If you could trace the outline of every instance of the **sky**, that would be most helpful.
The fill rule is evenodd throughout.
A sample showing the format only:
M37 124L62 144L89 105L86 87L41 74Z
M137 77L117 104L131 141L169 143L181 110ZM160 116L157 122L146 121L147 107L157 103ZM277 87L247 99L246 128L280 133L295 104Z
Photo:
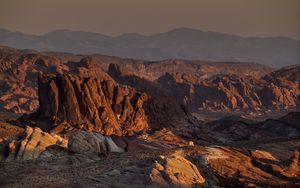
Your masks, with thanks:
M299 4L300 0L0 0L0 28L31 34L42 34L59 29L65 29L94 32L115 36L125 33L137 33L147 35L168 31L180 27L186 27L208 31L213 31L244 36L266 37L275 36L281 36L293 38L299 40L299 25L300 21Z

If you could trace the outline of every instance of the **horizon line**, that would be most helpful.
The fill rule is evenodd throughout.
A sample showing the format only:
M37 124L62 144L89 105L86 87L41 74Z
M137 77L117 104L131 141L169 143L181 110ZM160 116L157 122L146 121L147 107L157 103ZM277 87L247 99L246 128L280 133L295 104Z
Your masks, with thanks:
M178 30L192 30L200 32L211 33L221 34L225 35L238 37L241 38L258 38L262 39L269 38L284 38L292 40L295 40L300 42L300 35L298 39L296 38L291 37L287 36L279 36L281 35L273 36L244 36L237 34L233 34L222 32L207 30L198 29L196 28L186 27L182 26L184 27L176 27L163 32L156 32L151 34L145 35L147 34L142 34L135 32L127 32L117 35L111 35L105 34L98 32L83 30L66 29L60 28L62 29L57 29L51 30L47 32L39 34L33 34L20 31L16 30L7 29L7 28L0 27L0 30L4 30L13 33L20 33L25 35L36 36L44 36L51 33L61 31L75 32L82 33L87 33L101 35L106 36L104 37L117 38L125 35L134 34L132 35L137 35L145 37L150 37L158 34L162 34Z

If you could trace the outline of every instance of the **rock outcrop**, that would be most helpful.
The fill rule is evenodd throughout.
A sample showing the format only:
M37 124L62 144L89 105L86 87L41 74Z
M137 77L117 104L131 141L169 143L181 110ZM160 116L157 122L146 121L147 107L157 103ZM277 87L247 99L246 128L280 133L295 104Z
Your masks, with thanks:
M105 135L129 135L141 133L147 130L149 127L143 106L148 101L149 97L146 93L138 92L131 87L118 85L112 80L102 80L93 77L85 78L78 75L68 75L64 74L58 75L44 75L39 76L38 84L39 86L39 100L40 106L36 115L37 120L44 122L50 121L51 123L41 127L47 131L52 130L57 133L64 133L69 130L80 129L99 132ZM54 124L53 128L50 124Z
M259 168L278 177L293 178L299 177L300 170L299 153L299 152L296 148L292 157L286 161L282 161L278 162L277 160L271 159L264 160L264 158L258 158L254 156L251 157L253 157L251 161L252 165ZM266 156L265 159L267 158Z
M205 183L205 179L200 173L195 165L186 159L181 155L177 153L172 154L174 155L168 156L161 156L156 162L151 170L150 177L151 182L154 186L159 187L182 188L180 187L191 188L197 186L203 185Z
M98 133L94 133L83 131L76 131L71 134L69 139L68 142L68 148L71 152L84 153L105 154L109 152L124 152L124 150L123 149L118 147L110 137L104 136Z
M18 138L11 141L5 145L2 149L3 160L7 161L16 160L28 160L37 158L42 157L46 157L52 155L49 153L47 153L47 147L55 145L66 148L67 146L67 141L59 136L55 134L51 134L41 131L41 129L37 127L33 128L27 126L25 130L22 135Z
M259 155L258 155L257 151L250 151L246 154L231 148L221 147L208 147L204 155L201 155L201 160L197 159L201 163L203 160L206 167L211 170L218 173L217 177L218 179L217 184L222 185L222 187L257 187L261 186L265 187L270 186L270 187L277 186L283 187L289 184L291 187L299 185L299 177L297 173L296 168L293 169L294 174L285 172L283 162L285 161L279 161L271 154L267 152L261 151ZM209 184L213 182L210 178ZM253 156L249 154L250 153L254 153ZM211 171L206 173L211 174ZM296 157L292 157L293 159ZM297 170L299 169L297 166ZM251 180L255 179L255 181ZM213 185L207 187L213 186Z
M117 146L111 137L100 135L102 134L97 133L82 131L75 131L71 133L68 139L65 139L56 134L52 133L43 132L40 128L36 127L32 128L32 127L27 126L23 133L18 137L8 140L0 140L1 142L0 148L1 156L0 160L4 161L21 160L31 160L33 159L49 157L61 155L68 155L71 153L75 153L93 156L102 155L100 154L106 155L110 152L124 152L124 149Z

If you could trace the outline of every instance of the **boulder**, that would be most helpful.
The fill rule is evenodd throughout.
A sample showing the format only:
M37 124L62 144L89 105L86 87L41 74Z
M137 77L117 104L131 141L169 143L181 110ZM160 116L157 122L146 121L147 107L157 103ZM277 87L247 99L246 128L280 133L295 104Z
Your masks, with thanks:
M76 131L71 134L68 143L68 147L70 151L78 153L91 153L98 154L110 152L124 152L123 148L118 147L111 138L111 137L101 135L101 134L97 133L82 131Z

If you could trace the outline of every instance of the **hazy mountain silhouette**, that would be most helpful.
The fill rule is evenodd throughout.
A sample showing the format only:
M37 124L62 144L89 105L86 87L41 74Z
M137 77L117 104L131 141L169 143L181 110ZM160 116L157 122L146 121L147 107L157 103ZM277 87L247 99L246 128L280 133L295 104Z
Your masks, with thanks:
M201 59L217 61L222 61L255 62L275 67L279 67L299 63L299 48L300 42L296 40L283 37L270 37L266 38L250 37L244 37L214 32L209 32L187 28L178 28L168 32L155 34L148 36L133 33L125 34L115 37L108 36L96 33L88 32L82 32L66 30L57 30L39 36L35 35L30 35L18 32L12 32L5 29L0 29L0 44L23 49L28 48L45 51L61 51L74 53L89 54L98 53L123 57L138 58L148 60L156 60L176 58L187 59Z

